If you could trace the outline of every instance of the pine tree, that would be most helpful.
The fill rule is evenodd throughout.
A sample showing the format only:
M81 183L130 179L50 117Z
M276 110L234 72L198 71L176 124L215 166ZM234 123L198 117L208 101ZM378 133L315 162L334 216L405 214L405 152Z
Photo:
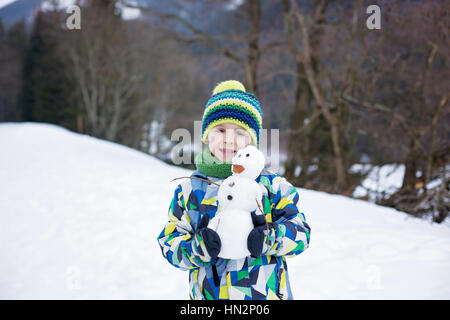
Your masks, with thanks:
M53 123L61 125L71 129L75 128L76 117L70 102L70 89L65 72L66 66L63 58L60 52L60 44L62 32L59 26L60 20L59 12L55 11L45 12L39 12L36 18L28 47L25 56L23 70L23 84L19 100L19 104L23 121L33 121Z
M25 24L23 19L17 22L8 29L6 29L0 18L0 121L19 121L19 115L17 111L17 94L20 89L22 56L24 51L24 47L27 40L26 37Z

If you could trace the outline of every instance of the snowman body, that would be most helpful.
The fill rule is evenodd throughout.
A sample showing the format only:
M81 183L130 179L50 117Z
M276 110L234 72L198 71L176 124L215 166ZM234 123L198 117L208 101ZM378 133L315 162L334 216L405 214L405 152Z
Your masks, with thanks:
M225 259L239 259L251 255L247 247L247 239L249 234L253 228L253 222L249 213L243 210L237 209L228 209L230 210L223 211L219 213L220 218L215 220L218 222L216 231L221 239L221 249L218 256ZM233 233L229 233L231 229Z
M262 191L260 185L254 180L258 177L264 166L264 155L252 145L238 151L232 161L233 167L237 164L237 170L233 170L233 175L224 180L218 190L218 198L219 206L216 216L210 220L208 227L217 232L221 240L221 250L217 256L226 259L239 259L244 258L250 255L247 245L248 236L254 227L251 215L252 210L259 214L258 206L261 207Z

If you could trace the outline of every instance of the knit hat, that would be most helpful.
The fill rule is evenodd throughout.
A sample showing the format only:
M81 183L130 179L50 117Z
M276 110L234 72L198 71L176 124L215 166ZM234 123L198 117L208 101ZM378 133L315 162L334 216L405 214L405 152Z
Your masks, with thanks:
M202 142L206 143L209 131L215 126L224 123L233 123L242 127L249 133L252 139L252 145L259 146L260 132L262 125L262 111L258 100L253 94L246 92L243 84L235 80L229 80L219 83L215 88L211 97L207 103L203 114L202 123Z

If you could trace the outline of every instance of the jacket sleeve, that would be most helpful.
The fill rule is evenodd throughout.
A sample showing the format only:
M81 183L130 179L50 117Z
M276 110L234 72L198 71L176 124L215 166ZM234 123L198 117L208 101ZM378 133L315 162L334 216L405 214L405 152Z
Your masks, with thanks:
M265 236L262 253L266 255L283 256L295 256L301 253L309 247L311 230L306 221L304 214L298 210L297 204L299 199L299 195L295 187L290 184L284 177L276 176L272 184L273 192L276 194L275 199L272 203L269 202L264 208L268 207L268 222L272 221L269 225L269 233L265 232Z
M176 189L168 211L169 220L158 237L158 242L161 248L163 256L174 266L183 270L187 270L196 268L211 264L211 258L208 253L202 238L193 227L186 209L186 205L181 186L179 184Z

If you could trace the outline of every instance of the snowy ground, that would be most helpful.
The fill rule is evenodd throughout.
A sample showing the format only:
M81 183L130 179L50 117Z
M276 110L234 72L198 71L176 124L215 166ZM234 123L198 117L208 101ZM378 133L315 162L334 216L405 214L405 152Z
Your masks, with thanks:
M188 175L190 171L168 165L145 154L120 145L73 133L53 125L23 123L17 124L7 123L0 126L0 299L186 299L188 295L187 273L172 267L163 258L156 240L167 218L167 211L176 182L170 182L171 178ZM450 299L450 228L409 217L403 213L361 201L298 188L300 195L299 205L312 229L311 247L301 255L287 260L294 298L302 299Z

